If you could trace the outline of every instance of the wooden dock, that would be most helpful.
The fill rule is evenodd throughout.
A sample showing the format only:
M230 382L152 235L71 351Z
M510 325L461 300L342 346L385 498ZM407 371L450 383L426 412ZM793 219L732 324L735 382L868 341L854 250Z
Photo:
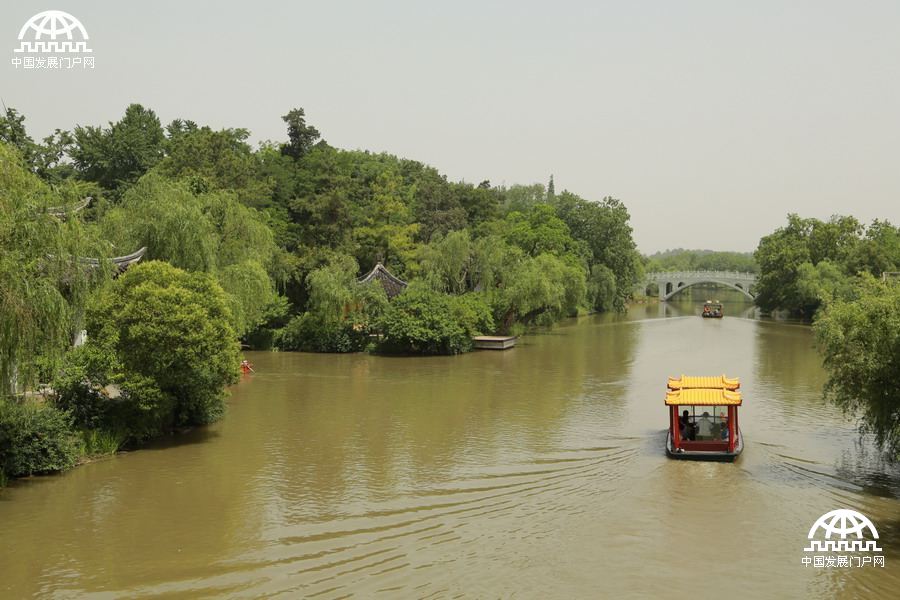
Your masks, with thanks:
M475 349L502 350L511 348L515 346L517 340L517 336L477 336L472 338Z

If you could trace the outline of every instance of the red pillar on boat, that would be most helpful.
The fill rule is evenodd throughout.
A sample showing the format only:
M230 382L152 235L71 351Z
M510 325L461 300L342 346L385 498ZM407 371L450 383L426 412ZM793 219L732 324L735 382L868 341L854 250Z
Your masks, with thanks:
M672 406L671 411L670 426L672 431L673 449L680 449L680 424L678 418L678 406Z
M735 433L737 429L736 424L737 411L735 406L728 406L728 419L729 439L728 448L729 452L734 452L735 444Z

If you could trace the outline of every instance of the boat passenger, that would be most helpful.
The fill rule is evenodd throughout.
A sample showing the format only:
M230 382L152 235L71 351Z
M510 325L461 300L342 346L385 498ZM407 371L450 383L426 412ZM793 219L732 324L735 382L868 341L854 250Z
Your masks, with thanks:
M680 423L680 432L682 439L694 440L696 436L696 427L690 421L690 414L688 410L684 410L682 415L679 419Z
M710 439L712 436L712 422L709 417L710 417L709 412L704 412L701 417L697 425L698 429L698 433L701 439Z

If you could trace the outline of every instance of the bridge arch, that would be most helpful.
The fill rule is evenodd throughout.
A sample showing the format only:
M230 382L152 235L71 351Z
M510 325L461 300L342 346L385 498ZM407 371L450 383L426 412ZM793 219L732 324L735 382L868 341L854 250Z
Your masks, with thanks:
M725 281L710 278L708 279L703 279L687 283L679 282L677 286L673 289L672 282L666 283L666 293L661 298L664 302L679 293L695 285L709 283L720 285L734 289L740 292L752 301L755 297L747 290L742 287L740 283L732 283Z

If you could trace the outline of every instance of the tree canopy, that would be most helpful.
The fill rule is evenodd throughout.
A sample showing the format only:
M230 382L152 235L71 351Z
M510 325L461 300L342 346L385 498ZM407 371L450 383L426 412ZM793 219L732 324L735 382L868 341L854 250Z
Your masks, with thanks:
M826 393L832 400L851 414L860 416L863 430L872 433L879 444L890 452L894 458L900 458L900 381L897 376L900 371L900 286L895 282L880 282L867 274L848 298L840 299L826 306L815 323L815 330L829 374Z
M852 217L834 216L827 221L790 214L787 225L762 238L754 256L760 268L756 303L766 311L781 310L810 319L823 304L842 295L859 275L864 273L879 276L884 272L900 270L900 229L884 221L875 221L867 228Z
M11 108L0 121L0 139L17 148L23 169L52 184L90 192L96 198L82 225L86 231L108 243L106 254L124 254L146 245L148 260L162 260L187 271L209 273L225 291L234 330L243 340L274 339L295 340L325 324L336 332L332 310L327 318L314 296L336 264L354 264L358 271L340 275L344 290L354 289L345 282L381 262L397 276L412 281L422 279L431 291L457 297L477 292L490 308L494 328L508 330L516 324L548 323L581 310L622 310L643 268L632 239L628 212L620 201L608 197L593 203L559 187L559 182L506 187L450 181L432 166L387 154L335 148L326 144L301 107L284 113L286 140L249 145L249 131L240 127L218 129L181 117L164 126L152 109L132 103L121 119L103 126L80 126L37 143L28 137L23 116ZM343 299L353 306L361 304L355 291ZM357 347L357 343L325 344L320 347ZM274 335L290 321L291 335Z

